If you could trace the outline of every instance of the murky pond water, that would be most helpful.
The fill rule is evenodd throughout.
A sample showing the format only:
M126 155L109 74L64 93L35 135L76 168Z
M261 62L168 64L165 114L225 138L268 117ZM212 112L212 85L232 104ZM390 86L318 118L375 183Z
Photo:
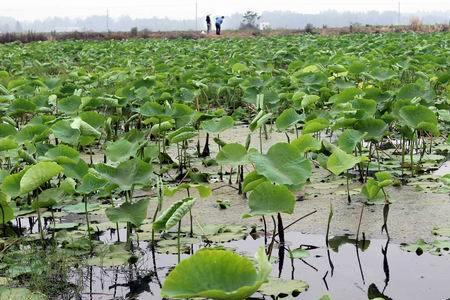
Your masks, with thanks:
M320 235L307 235L290 231L286 235L287 247L293 249L302 246L311 248L309 257L303 260L297 259L291 260L285 251L284 263L280 266L278 256L278 249L274 249L275 260L272 276L288 279L300 279L309 283L309 289L294 299L316 300L328 293L335 299L363 299L381 297L388 299L450 299L450 286L448 282L448 271L450 267L450 255L437 256L426 253L419 255L401 250L400 245L390 243L386 240L373 240L362 242L356 247L353 239L349 236L334 237L330 241L329 251L325 246L325 238ZM156 253L154 257L146 242L140 242L140 251L144 254L136 264L106 269L95 267L85 269L85 283L83 299L161 299L160 292L161 284L169 271L177 262L177 256ZM259 246L264 244L264 238L253 239L249 235L246 240L228 242L222 245L245 255L253 256ZM253 298L264 299L263 295L256 293ZM206 245L193 245L194 251Z

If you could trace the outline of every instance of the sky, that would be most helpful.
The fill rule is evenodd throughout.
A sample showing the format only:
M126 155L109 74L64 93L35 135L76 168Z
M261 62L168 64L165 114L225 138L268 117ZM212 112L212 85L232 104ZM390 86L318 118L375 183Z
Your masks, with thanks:
M253 10L258 12L279 10L306 13L316 13L330 9L341 11L361 11L376 10L380 11L393 10L397 11L399 0L276 0L158 0L36 0L0 0L0 16L6 16L13 17L19 20L36 20L56 16L60 17L81 18L93 15L105 15L108 10L109 15L114 18L126 15L134 18L147 17L167 17L173 19L195 19L196 1L198 6L197 12L199 17L206 14L219 15L229 15L236 12L241 13L247 10ZM400 0L401 11L410 13L418 11L450 11L450 0Z

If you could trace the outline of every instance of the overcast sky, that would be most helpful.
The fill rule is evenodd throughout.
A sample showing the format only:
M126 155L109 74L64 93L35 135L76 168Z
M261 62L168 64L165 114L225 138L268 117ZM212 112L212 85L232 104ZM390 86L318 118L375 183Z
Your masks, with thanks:
M132 17L167 17L175 19L191 19L195 17L195 0L74 0L1 0L0 15L13 17L20 20L27 20L42 19L53 16L66 17L84 17L92 15L105 15L108 8L111 17L118 17L124 15L128 15ZM380 11L391 10L397 10L399 0L266 0L197 0L199 17L209 13L215 15L221 14L229 15L235 12L242 12L249 9L259 11L287 10L306 13L314 13L330 9L342 11L359 11L376 10ZM405 12L426 11L450 11L450 0L401 0L401 11Z

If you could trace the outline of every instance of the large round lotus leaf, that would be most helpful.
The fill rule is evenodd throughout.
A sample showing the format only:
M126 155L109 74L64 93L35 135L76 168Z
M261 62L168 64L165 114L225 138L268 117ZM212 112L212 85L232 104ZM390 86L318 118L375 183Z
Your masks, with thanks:
M80 137L81 133L79 129L75 129L70 126L71 122L68 120L61 120L57 122L51 127L54 136L61 142L73 145L77 144Z
M285 186L281 185L275 185L269 182L263 182L256 187L249 196L249 200L248 204L250 208L250 212L249 216L266 215L274 214L279 213L283 213L292 214L294 210L295 204L295 197L291 191Z
M44 183L48 181L63 171L63 168L54 162L39 162L28 169L24 174L20 181L20 191L22 194L30 192L39 187Z
M67 114L73 114L78 111L81 104L81 98L80 96L72 95L72 96L59 100L57 106L60 111Z
M360 120L355 124L354 128L362 133L366 133L365 138L366 140L379 139L382 137L387 127L387 125L384 121L380 119L370 118L366 118L361 120Z
M6 137L8 136L15 135L17 131L17 129L13 126L10 124L4 123L0 123L0 138Z
M318 132L328 127L329 126L329 122L327 119L321 118L317 118L306 122L303 128L302 134L306 134Z
M361 157L356 157L350 154L348 154L344 151L338 148L335 148L333 152L329 158L328 157L327 165L327 169L331 171L334 175L338 175L347 170L355 166L356 164L361 162L365 158Z
M290 143L294 146L301 152L304 153L311 151L316 151L321 149L321 142L313 137L311 134L304 134Z
M273 182L280 184L296 185L305 183L311 175L311 165L310 161L306 159L296 147L286 143L277 143L271 147L266 155L262 155L258 153L250 153L249 156L250 160L256 165L256 170L259 174L264 176Z
M76 191L79 193L84 194L89 194L97 191L103 188L108 182L106 179L102 178L100 174L98 174L93 170L91 169L87 174L83 176L81 180L81 184L77 187Z
M255 293L261 285L266 279L271 270L271 267L267 260L263 248L260 248L256 256L256 260L258 264L258 271L249 259L227 250L205 249L198 251L192 256L180 262L168 276L163 285L161 292L161 296L173 299L194 298L202 298L228 300L232 299L237 300L245 299Z
M6 137L8 138L0 138L0 152L5 151L16 149L18 146L18 145L12 138Z
M366 133L363 133L357 130L351 129L345 129L339 137L337 143L338 146L343 150L348 153L352 153L355 148L362 140L365 137Z
M247 149L242 145L235 143L231 144L227 144L223 147L221 149L218 154L216 158L216 161L220 164L227 164L235 166L240 165L247 163Z
M297 113L294 108L289 108L285 110L277 117L277 118L275 123L278 130L283 131L287 129L289 127L295 124L301 120L302 120L302 116Z
M230 128L234 126L234 121L232 117L228 116L222 116L224 117L209 120L202 122L202 126L204 130L210 133L219 133L225 130Z
M135 156L138 148L138 144L136 143L131 143L127 140L126 139L122 139L111 143L110 142L106 148L106 154L109 160L113 162L120 162L128 160L131 157Z
M55 160L60 157L67 157L77 162L80 157L80 156L79 152L75 149L71 147L66 145L60 144L49 150L45 153L45 157L49 158L50 159Z
M116 167L113 167L108 165L102 164L97 164L96 169L103 177L109 180L113 183L119 186L121 190L131 190L132 186L138 184L147 185L145 184L150 184L150 179L152 176L152 165L145 162L139 159L135 158L121 163Z
M428 108L422 105L409 105L402 107L399 111L399 115L403 122L408 126L414 129L421 129L427 131L429 131L434 134L438 132L437 127L438 121L435 113Z
M114 208L107 208L105 212L107 217L111 222L118 223L125 223L130 222L136 226L140 226L147 216L147 210L149 203L149 198L144 198L134 203L124 202L120 207Z
M389 69L383 68L376 68L372 70L371 71L369 75L369 76L376 80L383 82L394 78L395 76L396 78L396 73L393 71Z
M362 93L362 90L358 88L352 87L351 87L344 90L338 94L334 95L331 97L330 97L329 101L334 103L335 104L339 104L348 102L353 100L358 95Z
M398 91L397 96L398 99L402 99L411 100L417 97L421 97L423 94L424 93L419 85L412 83L413 84L409 84L405 85Z

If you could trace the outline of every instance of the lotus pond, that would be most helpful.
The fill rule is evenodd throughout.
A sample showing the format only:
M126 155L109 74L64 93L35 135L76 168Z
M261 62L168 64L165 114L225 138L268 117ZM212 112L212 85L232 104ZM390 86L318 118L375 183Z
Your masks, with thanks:
M281 36L234 39L35 42L28 44L13 43L0 46L0 299L282 299L446 299L450 297L450 170L448 166L450 143L450 33L384 34L327 36Z

